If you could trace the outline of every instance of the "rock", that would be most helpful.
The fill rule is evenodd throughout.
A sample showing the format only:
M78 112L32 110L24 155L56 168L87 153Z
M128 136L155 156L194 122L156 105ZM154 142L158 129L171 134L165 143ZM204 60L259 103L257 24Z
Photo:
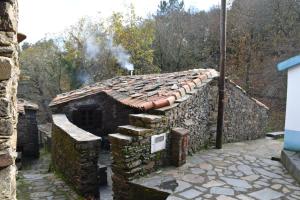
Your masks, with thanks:
M234 195L234 191L233 189L218 187L213 187L210 189L210 193L212 194L225 195L233 196Z
M248 184L248 182L244 180L239 179L227 178L221 177L221 180L225 181L226 183L235 187L245 188L248 189L252 188L252 186Z
M12 119L8 118L9 119L0 119L0 135L2 135L9 136L13 134L13 128Z
M260 174L266 176L270 177L271 178L279 178L279 179L283 177L279 175L268 171L264 169L260 168L255 168L254 170Z
M16 181L16 177L15 179L16 173L16 167L12 165L0 170L0 189L1 187L0 198L2 200L10 200L15 199Z
M205 170L198 168L192 168L190 169L193 174L198 174L196 175L201 174L205 173Z
M282 193L280 193L271 189L267 188L262 190L261 190L248 194L251 196L259 200L268 200L277 199L284 196L284 194Z
M14 159L15 159L12 154L13 153L6 150L2 151L0 151L0 168L3 168L8 166L14 164Z
M213 166L211 164L207 163L200 163L199 166L199 168L206 170L212 170L213 168Z
M272 185L271 188L277 190L278 190L283 186L279 184L274 184L276 185Z
M8 100L5 98L0 98L0 117L7 118L10 116L11 116L11 111L10 104L9 100Z
M179 192L184 190L192 186L191 184L183 181L177 180L178 186L176 187L174 192Z
M216 187L224 185L225 183L221 181L217 181L213 180L207 183L202 185L204 187L208 188L212 187Z
M173 196L169 196L166 200L184 200L184 199L177 197Z
M190 174L186 174L188 175L184 175L182 178L184 181L192 183L203 183L205 179L204 178L204 177L198 175Z
M237 200L234 198L223 195L218 196L216 199L219 200Z
M246 175L249 176L249 175L253 175L254 174L251 168L252 167L250 167L247 165L239 165L238 164L237 169L242 172Z
M6 32L0 31L0 46L10 46L12 41L16 40L15 39L15 36L13 32Z
M13 0L10 2L4 1L0 1L0 31L15 32L17 31L17 5L15 2L15 0Z
M241 179L252 182L253 181L257 180L259 177L258 175L249 175L251 176L242 177Z
M11 59L9 58L4 57L0 56L0 81L9 79L11 76L11 72L13 64Z
M248 196L241 194L235 197L239 198L237 199L244 200L254 200L254 199Z
M202 194L203 193L199 191L194 189L190 189L184 192L180 193L179 194L179 195L188 199L192 199Z

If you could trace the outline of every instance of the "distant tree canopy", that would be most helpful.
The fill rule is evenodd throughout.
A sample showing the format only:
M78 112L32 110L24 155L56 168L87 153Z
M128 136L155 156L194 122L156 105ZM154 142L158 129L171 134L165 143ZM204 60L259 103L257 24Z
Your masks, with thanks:
M161 70L153 63L154 57L154 51L152 47L155 35L154 34L154 25L152 20L143 20L136 16L135 12L133 7L131 6L130 14L127 20L121 13L114 13L112 17L111 30L113 34L113 40L116 45L122 45L128 52L131 56L130 60L134 66L135 74L141 74L156 73Z
M158 7L157 14L158 16L165 15L169 14L173 12L177 12L184 11L184 1L172 0L167 1L163 0L164 1L160 1L160 3Z
M220 9L216 6L207 11L193 11L185 9L183 0L164 0L159 3L156 14L144 20L136 15L133 6L128 7L128 14L115 13L106 21L102 19L94 20L83 18L76 24L70 27L61 37L50 40L42 40L34 44L24 43L21 55L21 75L30 79L21 80L20 85L25 83L31 88L30 92L23 92L24 87L20 87L19 93L28 98L38 101L45 106L56 94L80 87L80 86L116 76L117 75L129 75L127 64L132 63L135 69L134 74L141 74L178 71L196 68L218 68L219 62L219 17ZM299 53L300 47L300 0L234 0L228 9L227 70L227 76L235 81L253 96L258 98L271 107L272 114L271 119L274 123L269 126L273 129L278 129L282 128L284 116L286 81L285 73L277 73L275 66L277 62Z

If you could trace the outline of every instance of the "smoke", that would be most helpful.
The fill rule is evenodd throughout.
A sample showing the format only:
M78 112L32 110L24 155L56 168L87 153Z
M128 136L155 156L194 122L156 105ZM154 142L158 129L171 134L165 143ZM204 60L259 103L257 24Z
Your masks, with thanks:
M91 36L86 40L85 45L85 54L87 58L91 60L95 60L100 53L100 51L101 49L94 36L93 35Z
M108 46L111 51L113 55L117 60L118 63L121 67L130 71L132 71L134 70L134 66L130 61L131 56L130 55L124 48L122 45L116 45L118 46L113 45L113 41L111 36L108 41Z
M125 48L121 45L114 45L113 42L113 38L111 35L107 40L105 44L105 48L106 48L110 51L117 61L119 65L123 68L129 70L127 71L132 71L134 70L134 66L130 61L131 56L130 55ZM99 56L101 53L101 46L94 35L92 35L86 40L85 45L85 54L88 59L92 60L96 60Z
M78 73L77 77L80 83L84 85L88 85L93 83L93 79L92 79L91 75L86 72L82 70Z

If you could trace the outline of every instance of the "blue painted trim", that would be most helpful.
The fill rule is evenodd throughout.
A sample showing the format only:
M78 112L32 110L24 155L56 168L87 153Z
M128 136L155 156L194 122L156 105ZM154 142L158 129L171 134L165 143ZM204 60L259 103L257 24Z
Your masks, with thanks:
M291 151L295 151L300 152L300 131L286 130L285 129L284 144L284 149Z
M297 66L295 65L300 65L300 55L293 57L289 59L279 63L277 66L277 69L280 71L286 70L290 68Z

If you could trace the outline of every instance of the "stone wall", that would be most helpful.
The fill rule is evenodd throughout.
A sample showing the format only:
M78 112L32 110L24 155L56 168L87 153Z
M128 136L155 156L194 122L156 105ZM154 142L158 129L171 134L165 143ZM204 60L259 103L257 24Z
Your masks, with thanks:
M101 136L104 141L107 134L114 133L118 126L123 125L127 125L129 122L129 117L128 119L129 114L135 113L139 112L136 109L130 108L120 103L108 96L104 93L99 93L101 94L94 95L80 99L56 106L51 107L52 113L65 113L68 118L71 122L74 122L73 115L72 117L73 112L81 108L88 107L92 107L96 110L100 110L102 113L102 122L101 126L91 130L86 130L98 136Z
M39 144L40 148L44 148L45 151L50 152L51 152L51 137L52 127L52 123L45 123L47 124L42 124L38 125Z
M111 144L111 149L113 161L112 165L113 177L112 175L114 198L116 200L123 200L132 199L130 196L130 181L136 178L143 176L156 170L162 166L170 165L170 134L168 131L166 118L162 116L158 116L146 114L137 114L135 115L130 115L130 125L124 126L119 126L117 134L111 134L109 137ZM151 136L160 134L162 133L166 133L167 141L165 149L151 154Z
M257 139L260 138L265 137L265 131L268 120L269 109L263 104L252 98L240 87L234 83L227 79L226 84L225 112L224 119L224 142L226 143ZM215 139L215 136L211 137ZM215 109L216 114L217 109Z
M99 188L98 166L98 162L100 147L100 138L81 129L72 124L63 114L57 114L53 116L52 139L52 144L51 148L52 154L52 162L53 168L57 171L62 174L66 181L72 185L76 190L80 194L86 197L98 197L99 195L98 186Z
M211 79L199 86L192 92L188 92L184 98L176 101L174 105L160 109L151 111L147 114L131 114L129 117L129 125L119 127L116 134L110 134L111 149L113 161L112 168L114 174L112 178L113 184L114 200L139 199L141 196L135 194L138 190L131 181L158 169L159 167L173 164L177 166L183 164L187 149L188 147L190 154L209 146L213 146L215 141L218 100L218 94L217 79ZM255 100L251 98L240 88L232 82L226 81L226 101L224 131L224 142L233 142L260 138L265 135L264 130L267 123L268 111L267 107ZM151 154L151 136L158 135L162 133L167 133L166 149ZM179 143L178 136L182 136ZM176 146L178 147L180 151L176 151ZM157 195L163 196L166 194L158 194ZM180 134L176 133L180 130Z
M18 18L18 4L17 0L2 0L0 3L0 186L1 190L0 195L0 200L11 200L16 199L16 183L15 178L16 174L15 159L17 132L16 133L17 116L16 93L19 73L17 32Z
M167 116L168 126L169 128L178 127L184 128L190 131L189 153L193 153L207 147L216 145L215 144L217 120L218 96L218 81L216 77L197 87L184 98L176 101L175 105L152 111L150 113ZM224 136L223 138L225 143L257 139L265 136L265 128L267 124L268 116L268 108L259 102L249 96L238 86L227 79L226 84L225 113L224 118Z
M31 157L35 157L36 159L39 155L39 146L38 129L36 115L37 110L27 109L25 107L25 112L23 113L19 113L19 118L17 128L18 132L17 137L17 150L18 152L22 152L22 156Z
M181 127L189 130L190 134L189 152L193 153L198 151L209 145L210 137L209 132L213 115L212 110L215 106L218 92L215 88L217 81L215 80L208 80L208 82L203 83L199 86L197 86L193 92L189 93L182 99L176 101L174 105L160 109L152 111L152 113L158 114L166 116L168 120L168 124L169 128L177 127Z

